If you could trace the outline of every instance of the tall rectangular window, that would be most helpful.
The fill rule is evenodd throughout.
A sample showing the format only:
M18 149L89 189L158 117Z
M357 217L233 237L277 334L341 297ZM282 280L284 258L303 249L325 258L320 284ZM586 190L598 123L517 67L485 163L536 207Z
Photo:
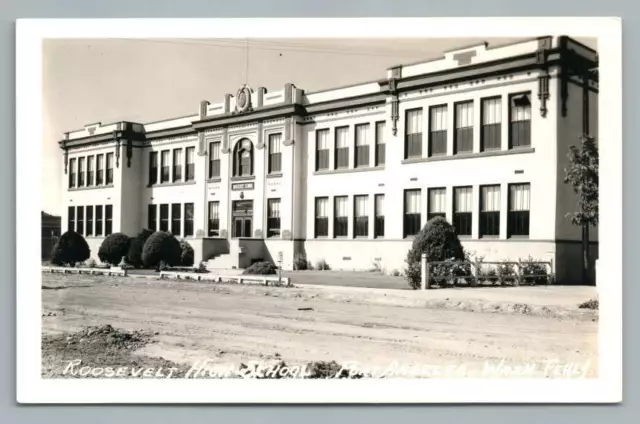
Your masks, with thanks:
M69 160L69 188L73 188L76 187L77 178L76 167L76 160L77 159L73 158Z
M510 95L510 108L509 112L510 116L510 148L529 147L531 144L531 106L530 93Z
M417 109L407 110L405 114L405 144L404 148L405 152L405 159L412 158L418 158L422 157L422 109Z
M446 218L446 188L430 188L428 191L428 210L427 219L430 220L435 217L439 216L445 218Z
M421 221L421 191L418 189L413 189L409 190L405 190L404 197L404 209L403 232L403 236L406 237L415 236L420 231Z
M184 203L184 237L194 236L194 203Z
M368 237L369 218L368 211L368 195L359 195L354 197L354 237Z
M148 207L148 225L147 223L148 229L149 229L153 231L157 231L157 205L153 204L149 204Z
M375 146L375 166L381 166L385 164L386 154L386 147L384 135L386 122L382 121L376 123Z
M472 233L472 213L473 209L472 204L472 187L454 187L453 210L453 224L458 235L470 236Z
M220 177L221 173L220 150L221 142L211 142L209 145L209 178L215 178Z
M488 236L499 236L500 230L500 207L501 203L500 194L500 185L492 185L490 186L481 186L480 191L479 237Z
M70 231L76 231L75 220L75 206L69 206L68 209L68 224L67 230Z
M153 151L149 153L149 185L157 184L158 180L158 152Z
M106 184L108 185L113 184L113 160L114 154L112 153L107 153L106 156Z
M195 147L187 147L185 151L186 161L186 181L191 181L195 180Z
M167 204L161 204L160 207L160 231L167 232L169 231L169 205Z
M336 169L349 167L349 146L348 137L349 127L339 127L335 129L335 167Z
M430 123L429 146L429 156L440 155L446 155L447 151L447 133L448 113L446 105L442 105L438 106L434 106L430 108Z
M78 157L78 187L84 187L85 185L85 159L84 157L80 157L79 159Z
M276 134L270 134L268 138L268 152L269 156L268 163L268 174L280 173L282 170L281 163L282 159L281 152L281 147L282 133Z
M95 208L96 221L95 224L95 235L98 236L102 236L103 234L103 206L101 205L96 205Z
M173 152L173 182L177 182L182 180L182 150L181 148L179 149L174 149Z
M280 199L268 199L267 208L267 237L276 237L280 235Z
M501 149L501 130L502 112L501 103L502 101L500 97L482 99L481 108L482 119L481 134L481 151L492 150L497 150Z
M509 198L508 227L508 237L515 236L529 236L530 218L530 184L509 184Z
M171 233L176 236L181 236L181 204L177 203L171 204Z
M376 194L375 197L374 214L375 212L374 233L374 238L380 238L384 237L385 231L385 221L384 198L385 200L384 194Z
M87 186L93 186L94 184L94 156L88 156L87 159Z
M161 153L161 171L160 182L163 183L169 182L170 174L170 170L169 159L170 151L168 150L163 150Z
M355 126L355 167L368 167L370 162L369 161L369 149L370 151L369 142L369 136L370 124L360 124Z
M329 169L330 146L329 135L329 129L325 129L316 131L316 171Z
M454 145L455 147L455 153L466 153L473 152L473 136L474 112L473 101L465 101L467 102L455 103L455 116L456 130L454 135L455 139Z
M113 209L112 205L106 205L105 208L105 236L112 234L113 227L112 223L113 217Z
M82 206L78 206L77 209L77 217L76 228L76 232L82 235L84 235L84 207Z
M328 197L320 197L315 199L315 237L327 237L329 232L328 231Z
M334 237L346 237L348 234L348 196L335 196L334 199Z
M93 206L86 206L86 226L85 233L88 237L89 236L93 235Z
M98 154L96 157L96 185L103 185L104 183L104 154Z
M208 237L218 237L219 235L220 226L219 205L219 201L209 201L208 206Z

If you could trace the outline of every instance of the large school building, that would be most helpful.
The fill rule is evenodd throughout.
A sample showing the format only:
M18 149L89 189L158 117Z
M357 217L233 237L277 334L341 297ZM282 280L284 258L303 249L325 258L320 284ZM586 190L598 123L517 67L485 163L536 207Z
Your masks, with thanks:
M303 254L313 263L323 258L333 269L366 270L375 266L401 272L414 235L433 216L443 216L454 225L467 251L486 260L532 258L553 261L558 281L576 280L580 273L581 233L565 216L576 209L576 197L563 180L568 148L585 132L597 136L598 113L597 52L565 36L538 38L495 47L485 43L444 52L441 58L392 67L378 80L310 93L290 83L278 91L243 86L217 103L202 101L193 115L149 123L124 122L87 124L83 129L66 133L60 143L64 160L63 230L72 229L86 236L95 258L104 236L117 231L133 236L144 228L167 231L187 240L196 251L196 261L206 261L211 268L244 267L258 259L281 261L284 269L292 269L295 254ZM591 246L597 253L597 231L591 231Z

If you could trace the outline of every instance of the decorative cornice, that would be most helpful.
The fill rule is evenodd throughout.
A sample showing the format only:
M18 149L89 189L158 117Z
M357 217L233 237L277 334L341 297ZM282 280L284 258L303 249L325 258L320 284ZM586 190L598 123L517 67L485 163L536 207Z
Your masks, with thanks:
M127 167L130 168L131 166L131 160L133 147L132 140L128 139L130 140L127 140L126 154L127 158Z
M67 144L69 136L68 132L64 134L64 138L62 142L61 146L64 152L63 158L64 164L64 171L65 175L67 174L68 170L68 149Z
M118 133L117 131L113 131L113 137L116 143L115 151L116 161L116 168L119 168L120 148L121 142L119 136L118 138Z

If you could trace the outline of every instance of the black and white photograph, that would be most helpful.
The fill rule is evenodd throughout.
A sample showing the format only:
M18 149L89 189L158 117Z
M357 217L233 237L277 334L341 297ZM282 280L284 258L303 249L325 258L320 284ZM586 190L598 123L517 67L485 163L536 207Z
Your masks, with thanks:
M34 237L18 239L18 393L23 402L446 402L616 402L621 397L621 231L620 22L603 18L442 19L425 20L365 19L128 20L24 21L17 26L18 152L35 159L28 169L18 166L18 225ZM40 217L41 241L35 235L36 216ZM40 265L33 264L40 243Z

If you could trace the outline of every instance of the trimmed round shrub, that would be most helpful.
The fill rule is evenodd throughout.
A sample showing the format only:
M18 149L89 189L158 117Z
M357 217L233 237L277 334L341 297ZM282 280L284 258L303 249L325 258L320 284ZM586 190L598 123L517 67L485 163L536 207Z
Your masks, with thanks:
M144 229L134 237L130 239L130 246L127 255L127 259L128 263L134 266L139 268L143 265L142 260L142 253L144 245L147 240L153 233L153 231L148 229Z
M183 239L180 241L181 255L180 266L194 266L194 250L187 241Z
M427 222L420 232L416 235L411 248L406 256L407 268L405 273L405 277L411 287L415 289L420 288L421 282L421 259L422 253L426 253L428 262L446 261L448 260L461 261L465 260L464 250L461 244L454 227L441 217L435 217ZM448 274L451 268L444 264L433 268L434 272L429 274L435 277Z
M265 261L260 261L262 262L257 262L253 264L249 267L243 271L243 274L250 275L272 275L277 274L278 268L276 265L271 262Z
M163 266L176 266L180 264L182 252L179 241L170 233L158 231L152 234L145 242L142 253L142 262L144 267L149 268L157 268L162 261Z
M78 233L74 231L66 231L59 239L56 243L53 249L51 262L56 265L61 266L68 265L73 266L77 263L83 262L90 258L90 249L85 239Z
M101 262L107 263L114 266L120 264L123 257L126 257L130 246L130 239L125 233L113 233L106 237L100 246L98 253L98 256Z

